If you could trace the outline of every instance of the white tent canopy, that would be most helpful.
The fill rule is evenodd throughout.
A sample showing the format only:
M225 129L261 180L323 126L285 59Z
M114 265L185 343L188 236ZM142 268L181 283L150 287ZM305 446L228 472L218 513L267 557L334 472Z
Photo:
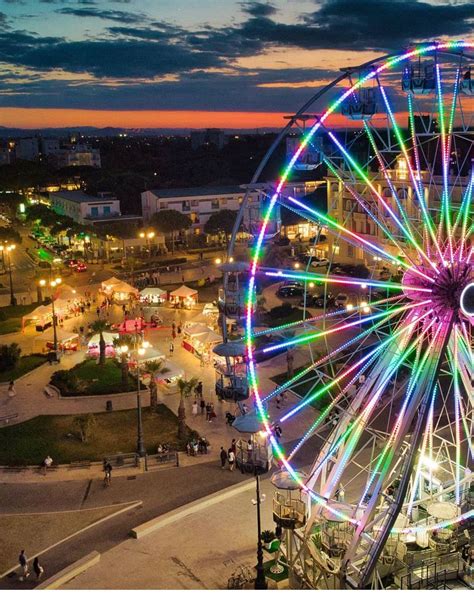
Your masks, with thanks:
M73 332L67 331L59 327L56 329L56 333L58 342L63 343L71 341L78 338L78 334ZM53 342L54 338L54 333L53 328L50 328L45 331L39 336L35 337L35 341Z
M140 295L145 297L148 296L162 296L168 293L167 292L167 291L157 287L146 287L140 291Z
M194 289L188 287L184 285L182 285L182 286L171 292L169 293L170 297L177 298L181 298L183 299L196 296L198 293L198 291Z
M201 343L218 343L222 341L222 337L218 334L208 327L202 324L195 324L186 328L184 332L191 338L195 339Z
M103 335L104 340L106 345L113 345L115 339L119 338L119 334L117 333L104 332ZM99 345L100 338L100 334L98 333L97 333L90 338L88 344L90 346L95 345Z

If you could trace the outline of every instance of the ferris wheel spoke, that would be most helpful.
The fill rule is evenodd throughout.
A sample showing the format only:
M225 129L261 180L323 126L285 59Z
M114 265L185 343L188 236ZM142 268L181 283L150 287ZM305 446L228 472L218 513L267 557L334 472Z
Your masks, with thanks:
M394 222L409 242L415 248L419 255L425 258L427 264L436 270L437 269L417 241L410 229L408 229L395 213L391 207L378 191L374 184L356 161L342 145L333 132L327 131L328 136L337 147L344 157L371 191L376 199L382 204L384 208L390 215Z
M366 199L357 192L354 188L337 170L330 160L326 158L322 159L330 171L362 208L366 213L383 232L388 239L390 239L393 244L407 259L413 265L413 261L410 256L405 250L405 249L390 231L385 221L382 221L384 215L379 211L379 218L372 212L371 205Z
M449 164L448 157L449 143L447 138L441 78L441 73L439 63L436 63L435 67L436 71L436 78L438 105L438 117L441 130L441 147L442 161L443 183L440 223L438 229L438 240L440 241L443 229L445 227L449 251L450 262L453 262L453 253L452 238L450 204L449 197Z
M443 257L436 234L435 226L427 206L424 194L421 190L414 171L411 162L401 131L397 123L385 90L383 86L379 84L379 88L381 93L388 117L392 126L394 133L406 162L413 189L414 189L424 216L423 222L426 227L433 242L441 258Z
M336 355L342 352L352 345L355 344L360 346L365 338L372 334L376 330L386 325L388 321L399 314L388 313L387 317L378 322L368 329L356 335L352 338L331 351L325 356L319 359L299 372L292 378L280 385L268 394L266 397L262 398L262 402L264 403L270 400L274 397L289 389L302 379L306 375L315 369L334 359ZM360 373L363 373L363 368Z
M465 244L466 245L468 238L466 233L470 210L471 210L472 197L474 181L474 170L471 171L470 179L462 198L461 206L453 226L453 236L456 232L460 222L462 226L459 243L460 249L459 248L460 258L462 260Z
M286 197L286 200L297 207L292 209L286 202L281 202L282 205L300 214L300 210L306 213L307 219L312 220L316 222L323 221L329 228L338 230L350 243L356 243L357 246L364 248L380 257L390 262L398 265L431 282L431 278L420 270L409 265L404 261L390 254L377 245L369 241L344 227L336 221L313 208L292 197Z
M353 321L334 326L326 330L305 334L301 336L284 341L276 345L273 345L257 350L263 353L270 353L274 351L289 347L293 347L297 345L310 343L332 334L376 320L387 317L389 313L394 314L400 314L409 310L420 309L431 304L431 300L420 301L422 302L411 303L398 307L392 308L391 310L368 315L364 317L360 317Z
M431 289L424 287L410 286L394 282L369 279L364 279L352 277L347 277L339 275L325 275L309 272L302 272L289 269L280 269L269 267L260 267L259 271L264 273L268 277L299 280L306 282L314 282L328 284L335 284L355 286L365 290L369 287L373 287L390 290L391 289L401 291L410 289L418 291L428 294L432 293Z

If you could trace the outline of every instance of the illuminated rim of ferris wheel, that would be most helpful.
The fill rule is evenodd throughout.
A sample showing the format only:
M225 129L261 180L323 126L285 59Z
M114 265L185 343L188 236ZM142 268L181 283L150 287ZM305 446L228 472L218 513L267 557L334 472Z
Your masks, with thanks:
M372 185L370 179L331 131L324 129L325 121L357 90L380 74L409 59L422 57L437 51L446 52L474 48L473 42L454 41L426 45L389 58L377 65L337 98L304 135L299 146L287 165L270 199L261 225L251 261L245 320L249 384L256 403L259 416L279 461L304 492L310 496L313 503L328 510L337 517L357 526L359 521L331 506L329 500L316 493L294 467L274 435L265 408L265 402L271 395L263 396L260 391L254 355L254 338L259 334L253 330L256 276L261 270L260 263L266 230L281 193L299 157L308 146L318 130L325 130L342 155L370 189L389 214L411 248L416 252L417 262L401 259L386 252L384 248L347 229L340 223L293 197L284 197L289 208L307 215L309 220L326 226L333 232L389 262L403 268L404 275L401 283L363 282L376 287L398 289L409 298L409 303L396 308L403 321L395 333L405 347L398 356L405 359L408 353L416 354L423 340L429 344L425 354L417 364L402 406L406 408L415 385L423 375L429 352L442 349L451 365L457 433L462 431L463 408L460 395L459 362L462 358L465 367L472 366L472 355L468 328L472 324L473 264L473 247L468 247L468 239L473 233L473 225L468 222L474 180L472 173L456 217L450 211L450 194L448 189L450 140L453 128L459 70L457 71L452 106L445 112L442 96L441 72L438 63L435 70L441 145L443 185L439 226L434 223L425 200L422 183L415 172L421 169L415 148L413 167L404 141L384 89L380 87L388 118L408 166L409 178L423 215L423 238L416 234L401 207L399 217ZM455 316L443 292L437 289L449 274L460 280L462 293ZM453 519L419 527L415 526L391 530L399 533L432 530L455 524L473 515L471 510ZM308 273L273 271L263 273L275 277L275 281L291 278L306 281L328 281L327 276ZM280 419L283 421L312 402L331 385L348 376L347 371L303 400ZM381 351L384 344L380 344L348 370L363 370ZM284 341L281 345L302 345L326 333L320 332ZM364 422L378 399L377 392L369 401L365 410L355 421L362 432ZM377 321L390 314L375 314L364 317L366 321ZM379 461L381 465L391 445L389 440ZM418 338L410 343L411 331L418 328ZM431 407L434 401L437 383L436 379L432 386ZM349 327L351 322L334 327L338 330ZM455 232L461 230L461 239L456 241ZM393 430L395 434L401 427L396 425ZM470 442L469 449L472 458L473 448ZM362 280L353 282L361 287ZM459 452L455 452L459 467ZM373 149L377 151L368 132ZM314 425L321 421L324 411ZM414 136L413 122L411 118L412 132Z

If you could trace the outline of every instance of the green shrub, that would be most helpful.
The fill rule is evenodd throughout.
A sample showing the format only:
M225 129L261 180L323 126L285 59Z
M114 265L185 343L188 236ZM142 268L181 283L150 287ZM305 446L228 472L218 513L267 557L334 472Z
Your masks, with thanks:
M12 370L17 364L21 354L21 349L18 344L12 343L8 345L0 345L0 372L8 370Z
M271 309L268 313L269 317L272 319L285 318L291 315L293 311L293 306L287 302L283 302L282 304Z

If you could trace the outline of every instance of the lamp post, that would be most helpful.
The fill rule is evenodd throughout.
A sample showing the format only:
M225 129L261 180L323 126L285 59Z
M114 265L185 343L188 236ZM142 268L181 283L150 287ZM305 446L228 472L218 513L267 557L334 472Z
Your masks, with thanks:
M137 355L136 359L137 371L137 453L139 457L145 457L146 453L144 442L143 432L142 417L141 405L140 382L140 358L144 355L146 350L149 346L149 343L145 341L136 351Z
M150 240L152 240L155 236L155 231L151 231L145 232L144 231L139 233L139 237L143 239L146 239L146 246L149 251L151 256L151 247Z
M13 244L8 245L0 245L0 249L2 252L2 257L4 261L4 255L6 251L8 262L9 282L10 286L10 305L14 306L17 304L17 300L14 294L13 286L12 273L11 258L10 253L17 247Z
M53 343L54 361L58 361L57 353L58 349L57 330L57 318L55 310L55 299L54 292L56 287L62 283L62 278L58 277L54 279L54 280L50 278L49 282L49 286L51 289L52 320L53 326ZM41 288L46 286L47 282L45 279L39 279L39 291L41 291Z
M260 480L257 468L255 468L256 488L256 502L255 502L257 510L257 531L258 535L257 548L257 567L256 565L257 575L255 581L255 590L265 590L268 588L265 576L265 572L263 564L263 545L261 535L261 512L260 507L262 500L260 493Z

